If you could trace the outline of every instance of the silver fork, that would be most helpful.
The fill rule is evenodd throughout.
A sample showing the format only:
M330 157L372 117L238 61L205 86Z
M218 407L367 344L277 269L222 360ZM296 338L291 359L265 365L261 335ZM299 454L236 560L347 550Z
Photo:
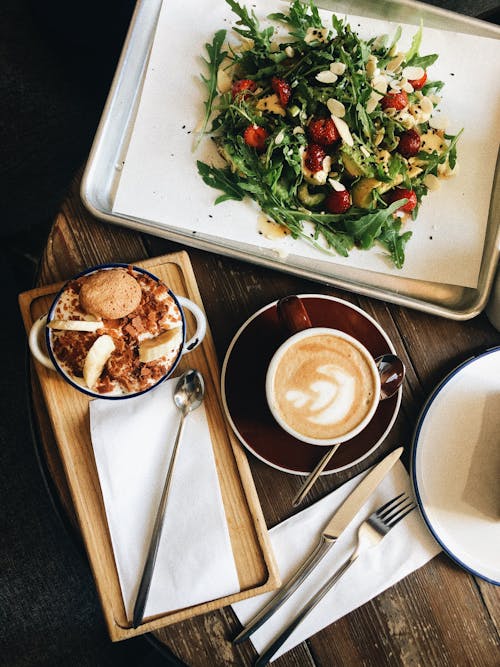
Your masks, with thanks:
M273 656L303 620L316 606L333 586L339 580L358 558L361 554L380 543L387 533L400 521L416 507L406 494L402 493L380 507L369 516L359 527L357 537L357 546L350 556L305 605L294 619L283 631L264 653L256 660L255 667L262 667L267 664Z

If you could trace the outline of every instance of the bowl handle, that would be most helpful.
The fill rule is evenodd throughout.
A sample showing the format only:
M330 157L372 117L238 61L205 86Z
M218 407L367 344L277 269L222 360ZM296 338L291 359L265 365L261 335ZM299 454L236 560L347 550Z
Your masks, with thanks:
M177 298L183 309L186 309L190 311L196 320L196 330L192 337L184 343L183 355L195 349L202 341L206 333L206 317L202 310L193 302L185 297L177 296Z
M28 340L30 351L37 361L50 370L56 370L54 365L46 352L46 347L44 342L41 342L41 335L45 330L47 319L47 314L44 314L37 319L33 324L30 330Z

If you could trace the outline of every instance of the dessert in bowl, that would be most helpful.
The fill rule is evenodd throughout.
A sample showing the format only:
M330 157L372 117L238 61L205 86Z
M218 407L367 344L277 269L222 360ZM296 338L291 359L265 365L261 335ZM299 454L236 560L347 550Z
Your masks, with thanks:
M206 327L205 317L196 304L173 293L168 286L151 273L141 268L124 264L110 264L90 268L67 282L56 296L48 313L35 323L30 334L30 347L35 358L48 368L55 368L71 385L87 394L104 398L124 398L138 395L150 390L172 374L182 356L196 347L202 341ZM196 322L196 333L186 342L186 324L184 307L194 315ZM39 334L44 330L47 355L42 348Z

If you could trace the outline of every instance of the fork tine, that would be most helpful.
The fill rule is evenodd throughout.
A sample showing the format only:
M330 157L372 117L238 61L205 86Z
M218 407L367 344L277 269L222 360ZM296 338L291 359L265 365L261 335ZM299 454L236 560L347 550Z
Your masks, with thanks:
M380 514L378 518L387 524L396 516L401 512L407 508L412 502L407 495L396 504L391 507L391 508Z
M401 498L405 495L403 491L402 493L387 502L379 508L376 512L377 516L381 517L381 515L384 511L389 509L395 503Z
M400 510L401 513L395 517L391 519L389 523L387 525L391 528L394 526L417 507L416 506L415 504L411 502Z

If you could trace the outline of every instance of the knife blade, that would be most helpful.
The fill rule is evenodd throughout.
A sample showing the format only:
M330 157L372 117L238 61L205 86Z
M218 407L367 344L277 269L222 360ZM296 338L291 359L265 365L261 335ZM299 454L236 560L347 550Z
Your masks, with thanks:
M315 548L287 582L250 621L233 640L233 644L237 644L247 639L275 613L297 589L335 543L343 531L347 527L370 496L400 457L404 447L400 447L389 454L368 473L349 495L328 521Z

